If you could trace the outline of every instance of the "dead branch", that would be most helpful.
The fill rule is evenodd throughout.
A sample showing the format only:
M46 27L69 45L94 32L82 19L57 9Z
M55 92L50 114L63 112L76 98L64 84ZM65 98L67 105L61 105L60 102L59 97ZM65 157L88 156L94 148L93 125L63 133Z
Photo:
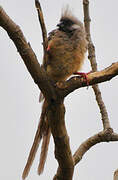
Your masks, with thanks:
M85 153L93 146L99 143L104 142L118 141L118 134L114 133L112 129L110 129L112 128L108 129L98 133L99 134L96 134L93 136L89 138L80 145L78 149L74 154L73 156L74 160L74 164L76 165L82 158Z
M88 74L88 77L89 85L93 85L99 83L100 83L111 80L111 79L117 75L118 75L118 62L114 63L110 66L101 71L95 72ZM60 96L65 97L69 94L75 90L80 88L82 87L86 87L87 85L87 84L86 80L81 77L77 76L75 77L73 77L69 79L69 80L65 82L57 83L57 85L59 89L58 89Z
M35 0L35 5L37 9L38 15L39 20L42 32L43 42L44 57L45 61L49 60L48 59L48 56L47 51L48 43L47 32L44 20L42 9L39 1L37 0Z
M97 71L97 64L96 60L95 49L94 45L92 41L90 30L90 21L91 21L89 13L89 0L83 0L83 4L84 16L85 29L87 34L87 39L89 44L88 45L88 57L90 61L92 69L93 72ZM103 100L102 97L100 90L98 85L93 85L92 87L94 91L96 98L97 103L99 107L102 119L103 126L104 130L108 128L110 128L110 124L107 111Z
M41 27L42 32L43 42L44 53L47 52L48 42L47 36L47 32L45 24L43 15L41 6L39 1L37 0L35 0L35 4L38 14L38 16Z
M22 58L29 72L34 80L34 81L38 86L40 88L44 95L47 99L48 100L52 95L52 100L54 97L54 99L56 98L54 90L52 84L51 86L52 82L51 81L46 74L46 72L41 68L36 56L32 49L30 45L26 40L19 26L15 24L5 12L1 6L0 7L0 26L5 30L6 30L10 38L11 38L15 45L17 49L17 50Z
M67 179L68 180L72 180L74 168L72 153L71 152L69 143L69 139L66 128L65 123L65 108L63 104L63 103L60 102L60 104L48 105L50 106L48 107L52 109L50 110L49 108L48 114L49 121L51 129L52 134L54 139L55 147L55 157L57 160L59 164L59 167L57 172L54 178L54 180L58 180L59 179L63 180Z

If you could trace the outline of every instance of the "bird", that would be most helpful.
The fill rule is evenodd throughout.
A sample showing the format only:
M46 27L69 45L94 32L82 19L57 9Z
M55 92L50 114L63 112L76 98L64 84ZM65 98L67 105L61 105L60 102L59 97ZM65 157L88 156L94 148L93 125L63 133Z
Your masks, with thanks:
M48 45L47 52L48 56L47 61L44 57L43 59L43 63L42 65L47 74L53 81L55 83L63 81L66 81L71 75L75 74L79 74L78 70L81 70L82 65L83 65L88 44L86 38L86 33L83 25L81 21L76 17L75 17L70 9L66 8L62 13L58 25L57 23L57 28L50 32L49 34L48 41ZM37 151L39 144L42 138L42 146L41 151L40 160L38 168L38 174L40 175L43 171L47 155L48 147L51 134L51 131L48 123L47 116L47 103L45 99L44 100L42 107L42 111L39 123L37 130L31 150L25 167L23 173L22 177L24 180L27 176L29 172ZM42 92L40 96L40 102L44 98Z

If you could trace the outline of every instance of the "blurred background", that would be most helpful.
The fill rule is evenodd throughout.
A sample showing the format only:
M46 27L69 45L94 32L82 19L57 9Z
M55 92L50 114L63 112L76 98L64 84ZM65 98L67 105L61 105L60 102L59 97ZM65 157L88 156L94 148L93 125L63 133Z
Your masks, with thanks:
M0 127L0 179L6 180L8 179L17 180L21 180L21 176L34 138L39 120L41 109L41 104L39 104L39 90L33 81L17 51L13 43L9 38L6 32L0 27L0 118L1 122ZM118 24L117 19L118 13L117 9L118 5L118 0L111 1L103 0L95 0L90 2L91 30L92 39L95 45L97 61L99 70L101 70L113 63L118 61ZM73 154L76 151L80 144L89 137L102 130L102 124L101 117L92 88L82 88L70 94L65 100L66 112L66 121L67 129L70 139L70 143ZM91 148L84 156L80 163L75 167L74 180L80 179L93 180L105 179L109 180L113 180L113 173L118 167L118 158L117 154L118 150L118 142L112 142L108 143L101 143ZM40 63L42 63L43 52L42 49L42 36L37 14L33 0L28 1L20 0L21 1L13 0L0 0L0 4L8 14L21 28L27 40L31 45ZM41 3L48 32L54 29L60 18L61 14L61 9L68 4L75 15L83 22L83 13L82 0L53 0L49 1L45 0L40 0ZM110 122L115 132L118 132L118 118L117 120L118 95L117 91L118 85L118 77L116 77L110 81L99 85L102 92L103 99L106 105L109 115ZM54 145L52 137L51 139L46 167L43 174L39 177L37 174L37 170L40 153L40 147L37 154L29 175L27 179L32 180L38 180L42 179L51 180L57 169L58 165L54 157ZM86 60L82 71L89 72L91 69L89 61L86 54Z

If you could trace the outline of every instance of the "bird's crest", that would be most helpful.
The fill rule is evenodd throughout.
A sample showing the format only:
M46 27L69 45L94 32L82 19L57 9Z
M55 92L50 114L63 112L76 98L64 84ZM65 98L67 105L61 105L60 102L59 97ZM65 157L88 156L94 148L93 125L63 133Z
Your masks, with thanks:
M72 20L71 21L75 24L76 24L80 26L83 26L81 22L82 21L80 21L76 18L72 12L72 10L68 7L70 6L67 6L63 8L62 11L61 17L60 21L62 21L66 19Z

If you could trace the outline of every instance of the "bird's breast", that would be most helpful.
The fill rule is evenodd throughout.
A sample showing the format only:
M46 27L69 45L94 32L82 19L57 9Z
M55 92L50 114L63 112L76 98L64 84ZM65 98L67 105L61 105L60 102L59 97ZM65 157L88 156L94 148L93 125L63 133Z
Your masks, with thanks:
M76 45L74 41L73 42L69 39L65 38L56 38L58 39L53 39L49 44L49 49L50 49L48 53L49 54L49 58L47 67L47 71L49 75L50 75L52 79L56 81L65 80L75 72L76 72L80 69L82 64L83 64L84 57L84 53L82 52L81 45L76 43Z

